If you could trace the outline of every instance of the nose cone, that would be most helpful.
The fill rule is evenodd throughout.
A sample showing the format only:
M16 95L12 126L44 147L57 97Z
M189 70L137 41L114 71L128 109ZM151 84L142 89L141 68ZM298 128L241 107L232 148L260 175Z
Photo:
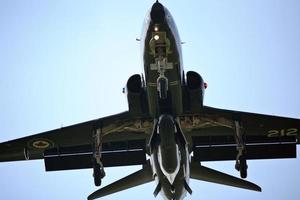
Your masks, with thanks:
M151 9L150 16L151 16L151 20L155 23L162 23L164 21L165 17L165 13L164 6L158 2L157 2L155 3L154 3Z

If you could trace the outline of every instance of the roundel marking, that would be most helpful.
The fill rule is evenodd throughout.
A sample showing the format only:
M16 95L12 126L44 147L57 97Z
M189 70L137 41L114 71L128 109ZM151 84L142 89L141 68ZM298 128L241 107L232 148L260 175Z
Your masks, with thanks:
M30 144L31 147L38 149L45 149L49 148L53 146L53 142L47 139L46 139L40 138L42 139L37 139L33 140Z

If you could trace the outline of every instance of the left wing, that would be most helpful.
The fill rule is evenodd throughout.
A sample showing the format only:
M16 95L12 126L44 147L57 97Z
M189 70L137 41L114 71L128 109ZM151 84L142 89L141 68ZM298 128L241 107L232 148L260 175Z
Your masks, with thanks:
M34 159L41 159L45 158L46 166L50 170L73 169L92 167L91 158L93 154L94 135L96 130L100 130L102 138L102 146L103 162L104 166L116 166L136 164L140 164L145 161L145 147L146 141L150 135L152 127L152 122L146 118L133 119L127 111L122 113L70 126L33 135L18 139L0 143L0 162ZM135 156L141 156L139 160L135 159Z
M199 161L228 160L235 160L237 152L236 137L238 131L240 132L242 140L246 146L247 155L247 159L285 158L292 157L296 157L296 144L299 143L300 129L300 119L296 119L266 115L220 109L205 106L201 112L193 114L185 114L180 119L183 131L191 144L194 154L194 158Z

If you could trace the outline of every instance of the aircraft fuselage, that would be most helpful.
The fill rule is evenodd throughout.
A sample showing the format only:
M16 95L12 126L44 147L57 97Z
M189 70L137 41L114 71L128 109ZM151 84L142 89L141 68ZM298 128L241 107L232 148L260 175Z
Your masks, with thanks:
M168 10L158 2L154 4L146 17L143 33L141 40L142 45L143 61L145 76L145 83L147 94L148 107L149 113L155 120L150 153L151 153L151 164L153 172L157 185L153 195L161 194L166 199L173 199L179 200L185 197L187 190L189 178L189 152L184 137L180 131L180 125L176 120L176 116L180 115L183 111L182 94L182 87L184 83L184 79L181 48L181 43L177 29L173 19Z
M155 3L147 14L141 39L143 62L147 95L149 114L153 117L158 117L163 113L169 113L173 115L177 115L182 114L183 109L182 98L182 85L184 80L183 73L183 68L181 47L181 43L175 23L169 11L160 3ZM167 97L165 100L161 100L158 96L159 78L167 78Z

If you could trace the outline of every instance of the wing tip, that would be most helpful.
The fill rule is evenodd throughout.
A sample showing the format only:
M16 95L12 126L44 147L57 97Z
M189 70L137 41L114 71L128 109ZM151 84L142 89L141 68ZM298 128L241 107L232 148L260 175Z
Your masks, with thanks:
M260 186L256 185L256 190L254 191L261 192L262 192L262 188Z

